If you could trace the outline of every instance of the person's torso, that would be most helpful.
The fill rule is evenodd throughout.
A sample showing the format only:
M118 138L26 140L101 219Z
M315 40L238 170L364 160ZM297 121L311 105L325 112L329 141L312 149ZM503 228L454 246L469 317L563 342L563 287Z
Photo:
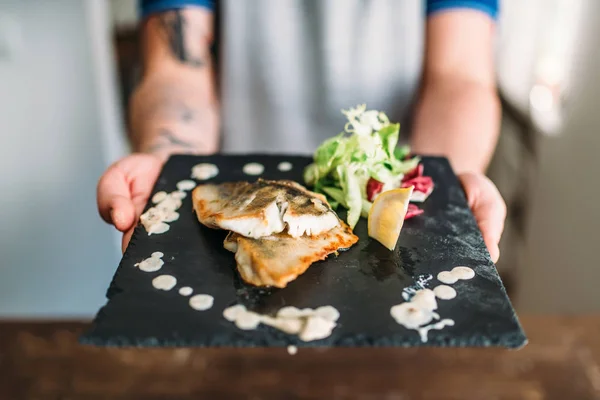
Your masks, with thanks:
M382 110L394 121L403 120L413 100L421 69L424 34L424 13L422 1L409 0L256 0L250 1L222 0L219 49L223 114L223 151L228 153L261 152L311 153L323 140L340 132L345 124L340 110L364 103L370 108Z

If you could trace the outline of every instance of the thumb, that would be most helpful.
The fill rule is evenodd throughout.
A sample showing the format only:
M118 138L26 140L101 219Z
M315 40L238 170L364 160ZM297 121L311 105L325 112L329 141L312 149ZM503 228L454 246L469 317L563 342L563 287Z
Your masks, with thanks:
M97 188L97 199L98 209L102 218L108 223L112 224L120 231L124 232L131 228L135 219L135 209L132 200L129 186L126 175L118 166L118 164L114 164L104 173L99 182Z
M122 239L122 253L125 253L126 249L127 249L128 245L133 233L135 227L133 227L125 232L124 233Z
M493 262L497 262L499 255L499 243L504 227L504 223L506 215L506 206L499 191L489 178L482 174L467 173L460 176L461 181L467 197L469 205L474 215L482 234L485 243Z

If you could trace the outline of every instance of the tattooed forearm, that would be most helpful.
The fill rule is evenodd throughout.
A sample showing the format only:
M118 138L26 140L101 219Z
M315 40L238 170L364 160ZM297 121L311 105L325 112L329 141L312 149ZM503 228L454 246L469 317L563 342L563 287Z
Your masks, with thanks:
M128 121L128 128L132 149L137 152L150 153L166 160L172 154L182 153L193 154L211 154L218 151L220 143L220 125L218 97L215 88L215 73L210 47L214 40L214 17L212 12L202 7L185 7L179 10L172 10L154 14L145 20L141 27L141 38L143 61L143 76L130 99Z
M193 143L182 139L176 136L170 129L161 129L157 138L158 142L154 144L148 148L148 152L155 153L167 148L177 148L179 152L186 153L195 153L200 148L202 148L201 144L197 143Z
M194 34L195 29L189 26L185 14L180 10L174 10L160 15L160 24L164 33L170 50L175 58L181 62L196 67L203 67L206 63L206 58L198 45L201 38Z

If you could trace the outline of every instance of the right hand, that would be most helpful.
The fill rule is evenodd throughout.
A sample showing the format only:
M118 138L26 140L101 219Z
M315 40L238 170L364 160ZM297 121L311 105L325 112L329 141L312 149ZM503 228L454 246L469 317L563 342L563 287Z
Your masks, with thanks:
M125 251L138 220L149 198L153 187L163 165L163 159L155 155L150 154L134 153L123 158L111 165L105 172L99 181L97 188L97 203L101 217L108 223L112 224L120 231L124 233L122 241L122 251Z
M98 209L103 219L123 233L122 250L125 251L137 222L147 203L162 166L172 153L211 154L217 152L219 139L219 122L218 107L204 91L208 90L202 85L198 85L198 79L167 76L162 76L143 80L132 96L130 103L132 120L131 127L133 146L138 152L127 156L114 163L104 172L97 186L97 197Z
M140 37L143 49L143 78L129 100L129 133L132 147L138 152L123 158L110 166L100 179L97 189L98 208L102 218L123 233L123 251L127 247L132 233L147 202L164 162L172 154L211 154L217 152L219 145L219 107L215 81L215 73L210 53L213 31L213 13L203 8L186 8L177 12L178 21L174 21L174 12L155 13L143 24Z

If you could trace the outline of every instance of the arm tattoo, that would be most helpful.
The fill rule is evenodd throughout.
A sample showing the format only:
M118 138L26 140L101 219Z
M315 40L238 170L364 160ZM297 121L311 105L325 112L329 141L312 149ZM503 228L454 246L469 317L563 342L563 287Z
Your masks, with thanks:
M198 110L191 107L186 103L186 99L189 95L188 92L172 88L159 88L158 94L152 96L148 96L146 102L145 106L140 113L141 120L150 120L154 118L165 119L174 122L182 122L186 124L190 124L196 121L196 117Z
M161 129L160 134L159 132L159 137L163 138L167 140L169 144L183 147L187 147L189 148L194 147L193 144L178 138L174 135L174 133L167 129Z
M176 59L191 66L199 68L205 66L205 60L203 56L200 52L191 50L189 44L185 42L189 40L188 23L185 16L181 10L174 10L160 15L160 24L166 36L169 48Z
M192 143L186 141L176 137L174 133L170 130L164 128L160 130L158 137L162 143L155 144L152 148L157 148L168 146L177 146L185 148L192 148L194 147Z
M159 151L165 148L178 147L182 149L181 153L188 153L193 154L198 148L199 144L195 144L181 139L176 136L172 131L168 129L162 128L159 133L158 138L160 142L153 145L147 150L152 153Z

